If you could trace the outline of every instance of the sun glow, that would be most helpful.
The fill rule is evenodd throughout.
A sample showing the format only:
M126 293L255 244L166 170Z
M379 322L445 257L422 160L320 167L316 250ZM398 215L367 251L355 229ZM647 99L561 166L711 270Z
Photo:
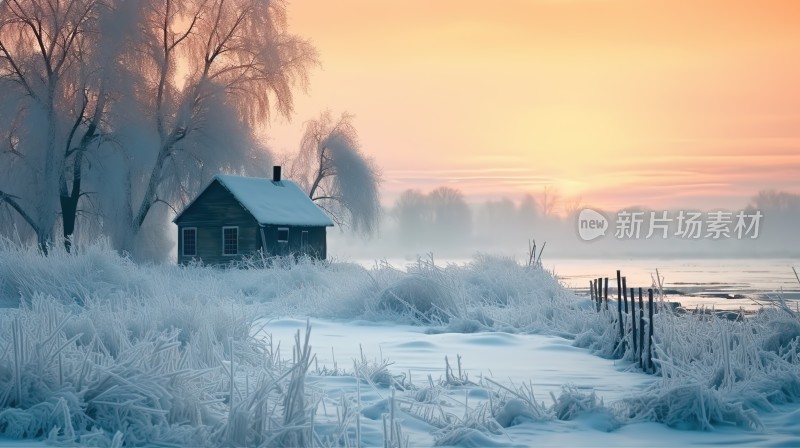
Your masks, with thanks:
M399 4L346 0L332 4L293 4L290 10L294 31L311 38L322 56L322 69L312 75L310 96L298 97L296 122L272 126L269 132L273 148L290 151L296 147L302 121L331 106L353 113L363 148L373 156L384 171L383 201L390 203L407 188L430 189L440 185L456 186L472 199L539 193L545 185L556 185L564 195L581 196L586 202L616 206L647 203L653 205L743 205L757 190L771 188L799 192L800 114L800 58L800 10L792 0L770 0L757 4L742 0L675 3L667 0L591 0L504 2L489 6L476 2L406 2Z

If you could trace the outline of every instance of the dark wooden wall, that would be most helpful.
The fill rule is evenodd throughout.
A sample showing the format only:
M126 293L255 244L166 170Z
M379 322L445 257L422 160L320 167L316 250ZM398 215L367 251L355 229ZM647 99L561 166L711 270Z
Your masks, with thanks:
M285 255L306 253L321 259L326 259L326 227L285 226L267 225L262 228L267 247L262 247L261 236L261 227L248 211L243 207L227 189L215 181L208 187L180 217L176 222L178 226L178 264L185 264L193 258L198 258L208 265L222 265L241 259L243 255L249 255L263 249L267 255ZM239 256L222 256L222 229L226 226L239 226ZM183 240L183 230L187 227L197 227L197 257L184 257L182 252ZM277 243L278 227L289 227L289 241L285 243ZM307 246L301 248L301 234L304 230L309 232Z
M240 205L230 192L215 181L208 187L180 217L176 222L179 228L178 241L178 264L184 264L190 261L192 257L184 257L182 253L183 227L197 227L197 258L201 259L205 264L214 265L224 264L241 259L242 254L251 254L261 248L259 225L249 212ZM239 226L239 256L222 256L222 230L223 226Z
M326 259L326 227L286 226L268 225L263 227L266 243L266 253L273 255L307 254L322 259ZM277 240L279 227L282 228L286 227L289 228L289 239L287 243L279 243ZM308 239L306 248L301 247L301 231L309 231Z

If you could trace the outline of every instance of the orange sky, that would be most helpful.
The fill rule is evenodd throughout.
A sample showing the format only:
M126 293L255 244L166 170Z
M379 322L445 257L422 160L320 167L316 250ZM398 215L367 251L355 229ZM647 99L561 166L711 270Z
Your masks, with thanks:
M304 0L289 4L291 31L312 40L320 52L322 67L313 71L308 95L298 94L293 122L272 124L270 145L278 151L296 151L303 122L325 109L353 112L364 151L372 155L383 169L385 204L407 188L431 189L442 184L459 188L472 200L538 194L546 183L556 185L565 196L581 195L585 204L613 208L635 205L665 207L739 208L759 189L774 188L800 192L800 2L796 0L505 0L494 2L463 0Z

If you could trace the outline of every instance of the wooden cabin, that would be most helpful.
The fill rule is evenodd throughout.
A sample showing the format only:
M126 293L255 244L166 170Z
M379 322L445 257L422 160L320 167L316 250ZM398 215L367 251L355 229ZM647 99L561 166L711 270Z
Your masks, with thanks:
M272 179L224 175L217 175L202 191L173 221L178 227L178 264L185 264L193 260L199 260L208 265L223 265L261 251L268 256L305 254L322 259L326 259L326 229L334 223L293 181L281 179L281 168L275 166Z

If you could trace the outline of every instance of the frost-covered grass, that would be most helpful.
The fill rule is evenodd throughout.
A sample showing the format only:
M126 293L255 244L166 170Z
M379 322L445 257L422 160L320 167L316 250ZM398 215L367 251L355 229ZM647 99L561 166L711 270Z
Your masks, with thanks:
M360 420L368 409L386 417L384 437L401 447L405 439L390 410L424 421L439 444L478 443L522 422L566 420L588 413L606 414L609 430L630 422L653 421L680 428L711 429L723 423L759 430L763 415L777 405L800 400L800 318L787 307L771 307L739 323L707 316L680 316L665 312L656 314L654 354L659 379L645 391L607 406L592 393L569 387L543 404L530 387L463 375L454 356L442 368L442 378L417 385L385 359L342 359L338 366L317 366L306 335L298 335L293 348L274 345L260 328L265 319L287 317L385 321L423 326L430 332L472 333L485 331L562 336L604 358L621 357L627 369L638 370L631 348L619 351L615 313L596 312L591 302L564 289L550 273L506 258L481 255L465 266L440 266L423 259L403 270L378 262L371 270L351 263L253 259L236 269L221 270L199 266L138 265L99 244L83 248L73 256L54 249L48 257L2 240L0 247L0 332L0 434L15 438L46 438L59 444L124 445L165 444L192 445L346 445L361 440ZM308 376L352 376L386 399L396 389L398 408L344 395L331 402L324 392L307 385ZM461 411L453 414L448 392L459 388L487 390L485 398L464 403ZM337 419L320 417L320 404L326 401L336 409L325 411Z

